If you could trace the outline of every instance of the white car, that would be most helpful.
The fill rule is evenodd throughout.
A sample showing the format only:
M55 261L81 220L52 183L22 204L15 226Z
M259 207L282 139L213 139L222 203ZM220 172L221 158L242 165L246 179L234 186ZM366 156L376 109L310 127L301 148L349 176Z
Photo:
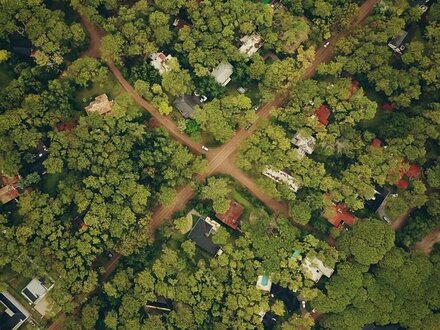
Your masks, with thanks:
M210 150L205 146L203 144L202 149L202 150L206 151L206 152Z
M326 48L330 45L330 41L328 41L324 43L323 47Z
M301 301L301 305L303 309L304 308L305 310L306 306L306 301Z

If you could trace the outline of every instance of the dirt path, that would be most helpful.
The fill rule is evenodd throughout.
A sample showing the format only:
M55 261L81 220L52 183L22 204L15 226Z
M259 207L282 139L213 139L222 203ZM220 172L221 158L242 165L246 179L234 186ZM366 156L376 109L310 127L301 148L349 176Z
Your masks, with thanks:
M440 228L437 228L432 231L427 235L419 242L414 245L414 249L415 248L422 251L427 255L431 253L434 245L439 242L440 242Z
M395 231L399 231L405 224L407 220L411 214L414 210L414 208L410 208L403 214L399 216L395 219L393 221L391 224L391 226Z

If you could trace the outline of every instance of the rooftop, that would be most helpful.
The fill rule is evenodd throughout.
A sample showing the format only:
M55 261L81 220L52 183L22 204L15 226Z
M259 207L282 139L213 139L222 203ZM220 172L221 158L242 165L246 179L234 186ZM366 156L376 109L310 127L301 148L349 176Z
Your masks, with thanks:
M301 134L298 131L292 139L292 143L297 146L300 153L303 157L304 156L306 152L308 154L312 154L315 148L316 140L313 136L306 136Z
M221 250L219 246L213 243L211 235L216 232L216 231L220 225L216 222L207 217L206 218L200 217L195 224L188 235L188 238L195 242L197 246L209 253L209 254L214 255L218 254Z
M314 111L315 115L320 123L326 126L327 126L329 122L328 119L330 117L331 111L325 105L321 104L321 106Z
M332 205L325 210L324 215L324 216L327 220L327 221L337 228L338 228L344 223L350 226L354 225L356 223L357 219L355 216L350 213L347 207L344 203L340 203L336 204L332 203Z
M323 275L324 275L329 278L331 277L334 271L334 269L325 266L321 260L317 258L316 257L311 260L307 257L306 257L303 262L302 266L304 271L306 271L307 276L309 276L315 283L319 281Z
M185 94L185 95L175 99L173 103L173 106L181 113L183 117L188 118L193 118L194 116L194 112L195 108L197 105L201 106L204 104L194 95Z
M9 185L3 186L5 187L0 188L0 202L3 204L5 204L19 197L19 193L15 187L16 186Z
M233 229L237 229L240 225L239 217L241 216L244 211L244 207L238 203L234 201L230 201L230 203L229 208L225 214L221 214L217 213L215 216L225 224Z
M256 285L257 289L267 292L270 292L271 290L272 282L269 276L265 275L262 275L258 276Z
M22 294L30 303L37 304L39 300L41 300L46 294L50 289L45 286L43 282L36 278L35 278L31 280L31 281L21 292Z
M5 312L0 314L0 324L2 330L16 330L28 319L30 315L23 305L22 305L11 295L5 291L0 294L0 304L6 308Z
M233 66L228 62L222 62L211 72L211 76L214 77L218 84L223 85L221 86L226 86L231 80L230 76L232 75L233 71Z
M163 52L158 52L160 53L154 53L150 55L151 63L152 66L157 70L158 70L160 75L161 75L167 71L171 70L170 69L168 62L172 58L171 54L166 56Z
M242 45L239 49L239 52L246 55L246 56L250 57L256 53L262 46L263 44L262 39L260 35L256 33L254 33L250 35L246 35L240 39Z
M109 101L108 97L106 94L102 94L98 96L96 96L94 101L92 101L86 108L85 106L85 111L89 114L97 112L101 115L105 115L109 113L110 113L111 110L113 105L113 101Z

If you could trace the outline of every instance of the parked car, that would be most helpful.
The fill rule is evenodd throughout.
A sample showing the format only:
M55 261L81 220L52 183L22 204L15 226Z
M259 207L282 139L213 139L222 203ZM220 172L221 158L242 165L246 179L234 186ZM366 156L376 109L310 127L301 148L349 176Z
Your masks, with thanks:
M202 149L202 150L206 151L206 152L210 150L205 146L203 144Z
M245 127L245 130L249 130L252 126L253 124L252 123L248 123Z
M330 41L328 41L324 43L323 47L326 48L330 45Z

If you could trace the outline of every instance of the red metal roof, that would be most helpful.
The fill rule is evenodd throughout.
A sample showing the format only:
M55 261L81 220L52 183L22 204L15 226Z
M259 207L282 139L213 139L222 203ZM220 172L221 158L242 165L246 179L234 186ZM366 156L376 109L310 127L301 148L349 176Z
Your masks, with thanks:
M12 177L7 176L3 176L2 175L1 180L4 186L10 185L14 185L13 186L17 184L20 178L18 175L16 175Z
M61 122L56 125L57 132L58 131L60 132L65 131L71 131L73 129L77 126L77 122L73 121L70 121L66 122Z
M376 138L374 138L371 143L371 146L376 147L378 148L382 146L382 141L380 139Z
M382 109L383 109L389 112L394 112L396 110L394 106L390 103L386 102L382 105Z
M351 83L349 98L350 100L353 96L358 90L360 86L359 82L355 80L354 79Z
M0 189L0 202L3 204L5 204L18 197L19 197L19 193L14 186L8 185Z
M328 125L328 119L331 113L331 112L326 106L322 104L319 108L315 110L315 114L318 119L319 122L324 125Z
M409 183L404 178L405 176L412 179L417 178L420 176L422 169L418 164L413 164L405 171L402 167L399 171L400 179L394 184L399 188L404 189L408 189Z
M409 184L405 179L400 179L399 181L394 184L399 188L403 189L407 189Z
M225 214L221 214L217 213L215 216L225 224L233 229L237 229L240 225L240 223L239 218L244 211L244 207L236 202L234 201L230 201L230 205L228 210Z
M344 223L350 226L354 225L356 223L357 219L355 216L350 213L347 207L344 203L337 203L339 204L334 204L330 206L331 207L325 211L324 216L328 221L330 223L337 228L338 228Z

